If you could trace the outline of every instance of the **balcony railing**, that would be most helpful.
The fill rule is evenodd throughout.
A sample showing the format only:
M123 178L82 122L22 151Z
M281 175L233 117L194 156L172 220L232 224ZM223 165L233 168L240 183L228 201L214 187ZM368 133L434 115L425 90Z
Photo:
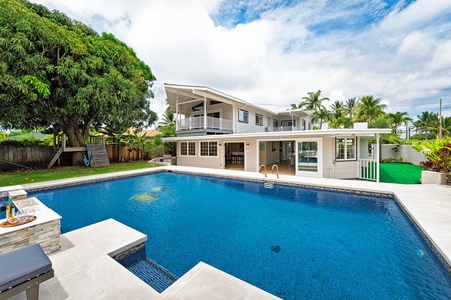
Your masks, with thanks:
M206 128L207 129L228 130L232 130L233 128L232 120L229 120L220 118L208 117L206 119L207 123L205 127L204 124L205 120L203 116L201 117L193 117L182 119L177 121L177 130L185 130L202 129Z

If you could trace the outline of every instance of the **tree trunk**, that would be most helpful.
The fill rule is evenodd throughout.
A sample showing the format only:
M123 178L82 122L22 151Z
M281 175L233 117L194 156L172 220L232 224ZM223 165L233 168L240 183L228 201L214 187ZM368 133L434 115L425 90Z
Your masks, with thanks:
M87 138L89 135L89 129L87 130L85 129L81 131L79 130L78 126L70 124L71 125L66 125L64 128L64 132L66 135L68 139L68 146L71 147L83 147ZM81 166L85 163L83 161L84 157L82 152L73 152L72 157L72 165L75 166ZM85 128L86 124L86 122L84 126Z

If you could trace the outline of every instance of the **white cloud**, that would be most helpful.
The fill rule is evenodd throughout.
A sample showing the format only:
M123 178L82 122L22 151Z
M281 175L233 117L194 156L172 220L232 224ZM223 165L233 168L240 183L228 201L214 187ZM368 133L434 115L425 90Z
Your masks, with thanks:
M297 103L310 91L322 90L322 95L337 101L367 95L374 95L388 102L389 110L407 111L414 117L422 111L436 109L435 100L451 89L451 59L448 54L451 49L451 0L418 0L405 7L403 0L384 18L385 2L376 0L362 3L354 0L335 2L307 0L292 6L268 7L267 3L254 9L260 13L259 18L251 22L228 27L216 25L211 16L221 10L221 1L199 0L192 1L176 0L91 1L51 0L34 0L52 9L56 8L74 18L92 26L96 29L111 32L134 49L140 58L149 65L156 76L154 110L161 114L165 107L165 97L162 87L164 82L208 86L253 103L275 105ZM370 16L381 22L359 26ZM314 30L319 26L326 29L323 33ZM267 106L278 111L285 107ZM416 103L428 103L430 107L416 105ZM340 28L335 28L333 24L345 24Z

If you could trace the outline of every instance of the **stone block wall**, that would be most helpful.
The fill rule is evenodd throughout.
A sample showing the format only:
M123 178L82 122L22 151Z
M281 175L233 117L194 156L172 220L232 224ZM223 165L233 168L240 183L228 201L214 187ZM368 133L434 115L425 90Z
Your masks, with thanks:
M25 227L17 230L1 234L0 235L0 254L8 252L38 243L46 254L49 254L59 250L61 248L60 243L60 219Z

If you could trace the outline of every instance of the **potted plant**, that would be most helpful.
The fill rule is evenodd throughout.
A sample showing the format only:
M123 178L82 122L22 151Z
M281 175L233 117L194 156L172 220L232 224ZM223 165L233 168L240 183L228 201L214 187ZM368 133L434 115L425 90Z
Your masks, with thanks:
M419 163L425 169L422 173L422 183L451 184L451 137L445 137L441 139L437 137L436 140L428 141L429 140L422 141L412 146L412 148L426 156L426 160Z

